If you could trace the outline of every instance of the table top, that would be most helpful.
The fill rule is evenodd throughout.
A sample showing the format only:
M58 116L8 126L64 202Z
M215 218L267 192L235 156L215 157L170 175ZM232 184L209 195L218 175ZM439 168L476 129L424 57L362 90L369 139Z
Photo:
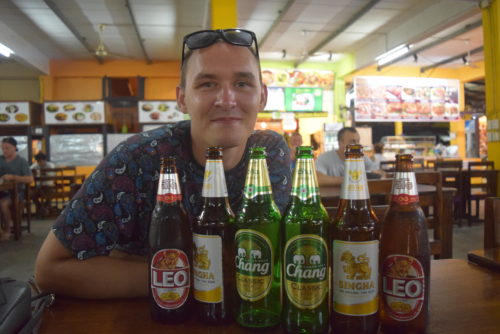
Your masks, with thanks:
M320 194L321 198L339 198L341 191L341 187L339 186L320 186ZM436 191L436 186L424 184L417 184L419 194L435 193ZM454 188L448 187L444 187L442 188L443 192L453 192L457 190Z
M490 248L488 249L481 249L469 251L467 255L469 261L473 262L492 270L500 271L500 248Z
M470 334L477 333L486 334L499 332L500 324L500 273L486 269L462 260L452 259L431 261L430 320L428 332L434 334L465 333ZM44 313L39 333L169 333L185 332L190 334L205 333L256 333L240 327L236 324L225 326L208 326L202 325L195 320L179 325L163 325L155 323L150 319L148 302L147 298L106 300L102 301L90 300L82 300L60 297L56 297L55 303ZM282 333L281 329L277 328L265 331L265 333Z

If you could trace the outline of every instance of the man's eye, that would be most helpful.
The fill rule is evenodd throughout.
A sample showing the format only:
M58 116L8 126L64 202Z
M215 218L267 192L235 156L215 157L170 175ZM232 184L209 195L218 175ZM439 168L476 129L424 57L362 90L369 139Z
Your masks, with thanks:
M209 88L214 86L215 84L212 82L208 82L209 81L205 82L201 82L199 85L199 87L204 87Z
M236 85L238 87L246 87L251 86L251 84L247 82L243 81L239 81L241 82L237 82Z

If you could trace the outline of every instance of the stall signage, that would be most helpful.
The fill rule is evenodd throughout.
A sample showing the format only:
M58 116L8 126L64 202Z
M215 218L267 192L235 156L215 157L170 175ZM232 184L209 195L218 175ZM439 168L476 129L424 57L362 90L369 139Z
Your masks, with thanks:
M29 102L0 102L0 125L30 125L30 115Z
M286 69L288 70L280 69L262 69L262 82L268 86L291 87L318 87L329 90L333 90L334 80L334 74L332 71L318 70Z
M184 114L180 110L177 105L177 101L139 101L139 123L163 123L176 122L184 120Z
M355 102L355 120L368 122L373 121L385 121L390 122L399 121L422 122L444 122L457 120L460 118L459 111L459 81L455 79L445 79L429 78L366 76L354 78Z
M298 88L287 87L285 90L285 111L306 112L323 111L323 89L319 88Z
M104 101L52 101L44 103L44 108L45 124L50 125L73 124L104 124L105 122Z

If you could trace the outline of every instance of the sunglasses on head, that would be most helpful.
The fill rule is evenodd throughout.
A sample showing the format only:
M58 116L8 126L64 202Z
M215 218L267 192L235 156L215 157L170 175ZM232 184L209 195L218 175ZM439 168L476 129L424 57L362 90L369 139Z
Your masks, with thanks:
M216 30L205 30L199 31L186 35L183 40L182 60L181 64L183 64L186 57L186 47L190 50L194 50L204 48L212 45L217 41L221 39L230 44L238 46L250 47L255 43L255 53L258 59L259 57L257 42L255 33L251 31L242 29L220 29Z

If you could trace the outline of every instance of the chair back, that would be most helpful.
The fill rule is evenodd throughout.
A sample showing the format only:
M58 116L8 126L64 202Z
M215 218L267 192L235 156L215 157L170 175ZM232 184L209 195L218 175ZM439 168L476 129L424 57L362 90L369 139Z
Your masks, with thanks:
M485 201L485 212L484 235L484 249L492 248L496 248L500 247L500 197L488 197Z
M469 162L468 165L468 170L494 170L494 161L481 161L477 162Z
M393 172L395 169L395 161L393 160L385 160L380 162L380 169L386 172Z
M436 160L434 164L434 170L445 169L454 169L461 170L463 166L463 162L460 160Z

